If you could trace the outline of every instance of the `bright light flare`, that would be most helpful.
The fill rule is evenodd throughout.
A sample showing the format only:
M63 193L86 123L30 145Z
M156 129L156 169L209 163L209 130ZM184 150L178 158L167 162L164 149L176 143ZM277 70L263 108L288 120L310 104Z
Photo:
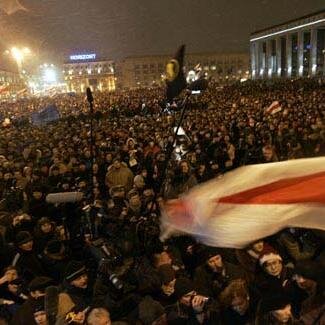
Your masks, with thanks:
M44 69L43 78L44 82L49 83L56 83L57 81L57 76L56 71L52 68L46 68Z
M13 58L14 58L17 63L21 63L23 59L23 55L22 51L15 47L14 46L11 50L11 54Z

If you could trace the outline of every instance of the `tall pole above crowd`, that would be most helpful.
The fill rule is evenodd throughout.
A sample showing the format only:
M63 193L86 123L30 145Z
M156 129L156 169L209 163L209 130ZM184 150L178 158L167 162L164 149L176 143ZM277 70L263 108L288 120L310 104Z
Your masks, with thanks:
M93 105L93 101L94 101L91 89L88 87L86 91L87 97L87 101L89 102L90 110L90 157L91 161L90 172L90 187L91 191L90 198L91 200L93 197L93 190L94 186L93 175L94 153L93 148L94 148L93 129L93 110L94 112Z

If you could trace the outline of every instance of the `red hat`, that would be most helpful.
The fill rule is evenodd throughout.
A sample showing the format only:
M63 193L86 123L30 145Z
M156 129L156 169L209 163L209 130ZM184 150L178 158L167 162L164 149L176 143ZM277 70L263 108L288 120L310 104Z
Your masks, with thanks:
M273 260L277 260L282 261L282 259L278 252L274 250L271 246L265 246L262 252L260 253L259 258L259 262L261 266L266 262Z

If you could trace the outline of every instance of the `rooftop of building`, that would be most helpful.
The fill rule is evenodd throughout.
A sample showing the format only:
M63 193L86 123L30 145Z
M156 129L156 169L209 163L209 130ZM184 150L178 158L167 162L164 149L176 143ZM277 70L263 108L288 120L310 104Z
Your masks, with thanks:
M275 28L279 28L286 25L310 18L316 17L317 16L323 14L325 15L325 10L321 10L310 14L298 17L297 18L286 21L279 24L274 25L258 30L251 33L251 36L265 32Z
M185 53L185 57L194 56L212 56L216 55L220 56L225 55L247 55L248 57L249 53L247 52L195 52L191 53ZM128 56L122 59L122 61L126 60L139 59L145 59L164 58L169 58L173 55L169 53L170 54L166 54L146 55L140 55Z

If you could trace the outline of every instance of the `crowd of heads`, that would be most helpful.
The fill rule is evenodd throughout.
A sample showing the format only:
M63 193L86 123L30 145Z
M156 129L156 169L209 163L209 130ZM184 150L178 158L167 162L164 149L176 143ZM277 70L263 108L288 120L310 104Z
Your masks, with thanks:
M160 208L164 200L176 198L201 183L244 165L320 156L325 155L325 89L321 82L310 78L291 81L252 81L221 87L211 82L206 92L189 96L181 134L175 135L175 128L180 117L182 98L166 104L164 89L156 88L94 94L94 114L91 115L84 95L70 94L38 99L26 99L1 104L1 116L12 121L0 128L0 240L0 324L112 324L306 324L320 324L324 319L324 233L320 231L289 228L240 250L208 247L185 235L172 238L162 244L159 239ZM50 104L56 105L62 117L58 120L41 127L34 126L29 119L30 115ZM277 100L282 110L272 114L265 109ZM55 307L54 316L49 313L48 302L51 291ZM55 201L46 198L56 192ZM89 136L92 123L93 139Z

